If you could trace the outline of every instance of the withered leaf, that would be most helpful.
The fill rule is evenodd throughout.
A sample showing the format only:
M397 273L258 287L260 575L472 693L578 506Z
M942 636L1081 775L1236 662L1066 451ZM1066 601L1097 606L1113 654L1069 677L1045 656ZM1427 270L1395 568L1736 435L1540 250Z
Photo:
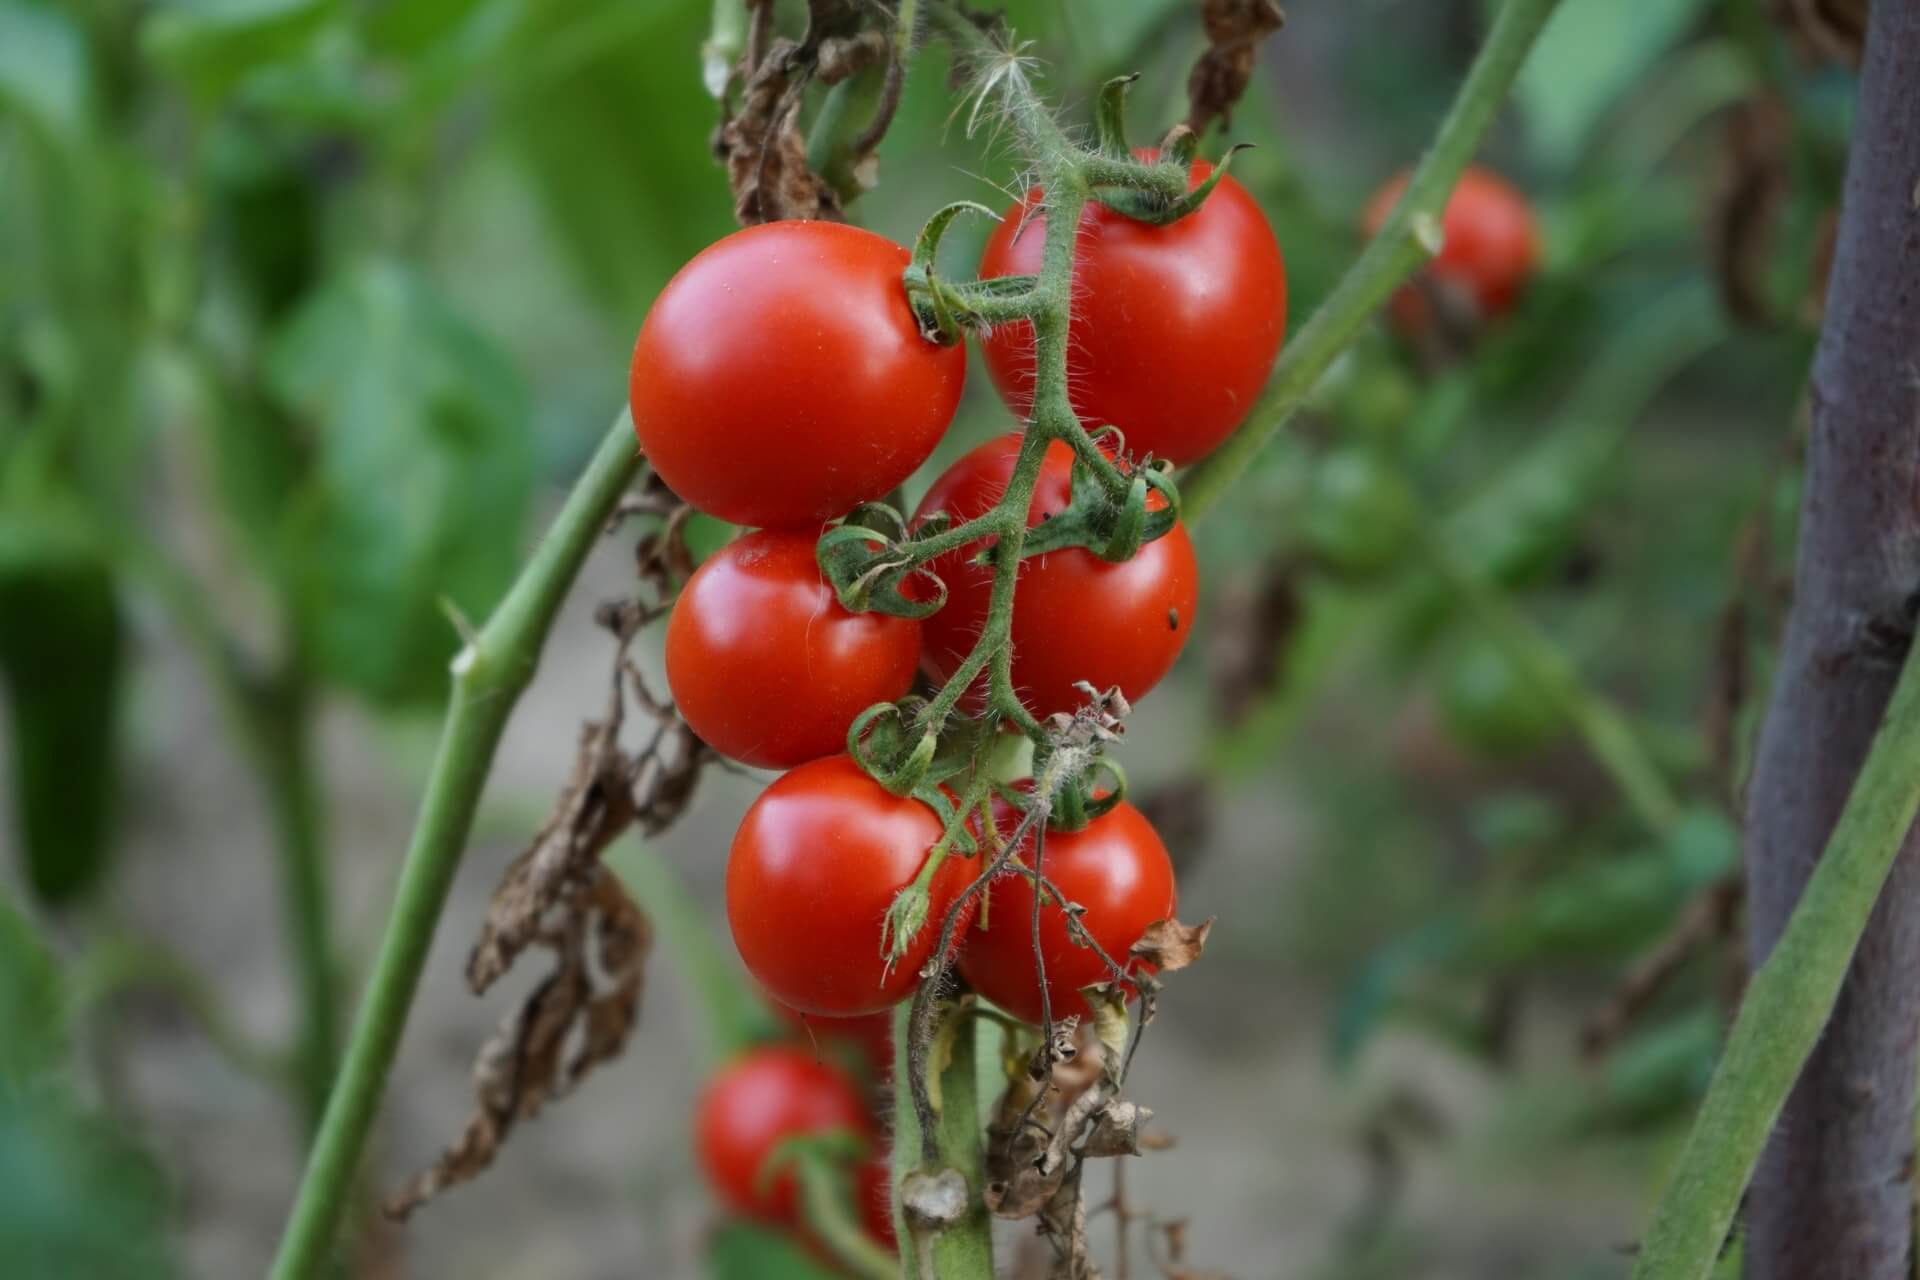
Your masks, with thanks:
M1203 22L1210 44L1191 72L1188 85L1190 111L1187 124L1197 133L1203 132L1216 117L1230 124L1230 114L1251 81L1260 42L1284 25L1285 16L1276 0L1203 0Z
M597 869L591 882L563 906L564 918L534 939L555 951L556 968L500 1026L479 1052L474 1069L475 1107L459 1139L431 1166L386 1200L385 1211L399 1221L445 1190L485 1171L518 1122L535 1116L548 1099L565 1095L599 1064L619 1055L636 1021L651 933L643 914L609 873ZM577 1046L569 1057L565 1050L578 1029Z
M1150 924L1128 954L1160 972L1173 972L1186 968L1200 959L1216 917L1210 917L1198 925L1186 925L1176 919L1166 919Z
M1083 1156L1096 1158L1141 1155L1144 1147L1143 1128L1153 1115L1152 1110L1123 1099L1116 1099L1101 1111L1083 1146Z

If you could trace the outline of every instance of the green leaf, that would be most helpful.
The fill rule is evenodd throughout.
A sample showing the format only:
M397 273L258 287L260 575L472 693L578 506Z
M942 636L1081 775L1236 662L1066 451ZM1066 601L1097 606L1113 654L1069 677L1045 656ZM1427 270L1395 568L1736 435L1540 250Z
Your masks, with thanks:
M142 30L143 49L151 59L186 85L204 103L213 103L255 70L300 55L341 8L337 0L175 0L152 15Z
M87 50L83 33L64 12L39 5L0 3L0 107L9 107L33 118L46 132L71 136L83 133L89 124L91 89Z
M527 406L519 380L492 346L462 320L423 277L406 266L374 262L336 279L300 309L272 343L265 370L269 393L313 431L313 468L289 526L287 549L302 635L326 675L385 704L430 698L444 691L447 663L460 645L446 607L478 623L498 600L517 561L532 472Z
M97 560L58 556L0 574L0 678L4 678L13 747L13 814L29 884L42 900L54 905L75 901L97 884L111 849L117 785L117 733L125 654L116 588L110 569Z
M1566 0L1541 36L1518 78L1514 92L1526 118L1532 147L1539 162L1560 168L1575 162L1599 121L1670 46L1686 33L1706 7L1709 0L1635 0L1629 16L1617 0Z
M59 1067L67 1047L66 1007L61 978L54 958L29 920L9 901L0 897L0 1096L48 1076Z
M176 1274L166 1243L167 1192L161 1174L148 1157L102 1117L85 1112L65 1091L43 1087L25 1092L0 1088L0 1253L7 1275L29 1280L84 1277L88 1280L156 1280Z
M832 1280L836 1273L825 1268L809 1256L794 1237L758 1225L735 1221L724 1224L715 1231L709 1245L707 1261L710 1280Z

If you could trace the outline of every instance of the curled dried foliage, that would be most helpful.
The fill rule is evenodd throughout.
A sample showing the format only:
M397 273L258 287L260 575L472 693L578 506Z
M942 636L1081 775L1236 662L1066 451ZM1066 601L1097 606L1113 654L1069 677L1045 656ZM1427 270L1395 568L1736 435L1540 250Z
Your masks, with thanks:
M1186 925L1176 919L1165 919L1151 924L1130 950L1130 955L1161 972L1174 972L1188 967L1200 959L1216 918L1211 917L1197 925Z
M1794 34L1804 53L1811 57L1855 67L1860 65L1867 27L1869 0L1776 0L1776 18Z
M738 104L731 104L713 138L714 151L726 169L737 220L746 225L786 219L842 219L842 192L809 165L808 142L798 123L809 83L834 84L888 61L888 76L876 116L854 140L843 164L862 188L873 184L873 155L898 105L902 77L889 29L860 26L862 17L873 9L844 0L810 0L808 29L802 39L769 39L771 4L761 0L754 5L753 30L738 77L743 87Z
M662 517L660 527L641 541L636 561L652 603L635 600L602 606L597 618L616 635L607 710L602 719L583 724L573 770L547 821L501 876L467 964L466 977L475 995L484 994L533 946L551 951L554 968L482 1046L473 1068L474 1107L460 1136L432 1165L387 1199L386 1213L401 1220L432 1198L486 1170L519 1121L532 1118L548 1100L564 1097L597 1066L620 1055L637 1021L652 930L645 916L600 861L607 848L631 828L657 834L685 811L703 767L713 756L666 702L653 696L628 655L631 642L643 627L660 616L691 565L681 536L686 512L655 484L622 503L621 514L647 513ZM621 742L629 696L653 724L646 746L632 753Z
M1711 237L1716 277L1726 312L1738 322L1755 327L1770 327L1777 319L1768 288L1768 276L1781 208L1788 192L1790 125L1785 107L1776 94L1763 91L1729 111L1726 128L1728 172L1713 204Z
M1203 22L1210 45L1191 71L1188 86L1190 109L1187 125L1199 134L1216 118L1230 126L1231 112L1250 83L1261 41L1284 26L1285 16L1276 0L1203 0Z

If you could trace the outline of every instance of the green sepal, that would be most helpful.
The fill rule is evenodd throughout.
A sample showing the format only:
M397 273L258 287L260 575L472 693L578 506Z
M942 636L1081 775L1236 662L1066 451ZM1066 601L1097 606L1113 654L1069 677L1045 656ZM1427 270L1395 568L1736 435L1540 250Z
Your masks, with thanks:
M1233 155L1251 145L1242 143L1229 148L1202 182L1177 200L1165 201L1149 193L1128 188L1103 189L1094 193L1094 199L1126 217L1153 225L1166 225L1177 221L1198 210L1226 176Z
M1073 546L1084 547L1103 560L1119 564L1133 558L1142 546L1167 534L1178 523L1180 506L1178 490L1168 473L1148 464L1133 473L1125 496L1117 500L1108 494L1100 477L1084 459L1077 456L1073 464L1069 506L1030 531L1021 551L1025 557ZM1159 492L1165 501L1158 509L1149 509L1149 494Z
M1128 91L1139 78L1138 72L1109 79L1102 87L1096 100L1095 115L1096 142L1099 150L1117 157L1130 156L1125 130L1125 102Z
M916 620L928 617L945 605L948 591L944 583L903 549L909 538L905 516L882 503L867 503L855 509L841 524L823 533L816 546L816 559L824 580L831 586L842 606L852 612L873 612ZM917 575L933 586L929 599L914 599L901 592L904 581ZM946 527L945 516L935 516L921 523L921 533L938 533Z

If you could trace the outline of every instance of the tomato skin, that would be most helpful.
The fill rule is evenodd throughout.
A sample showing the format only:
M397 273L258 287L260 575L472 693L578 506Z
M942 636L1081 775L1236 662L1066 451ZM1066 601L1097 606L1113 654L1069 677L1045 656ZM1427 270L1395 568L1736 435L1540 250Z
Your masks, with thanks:
M902 958L883 976L882 923L895 894L913 880L943 829L939 816L920 800L892 795L845 755L811 761L779 777L752 805L734 838L727 870L727 911L736 946L749 971L774 998L803 1013L843 1018L878 1012L910 995L933 948L948 908L976 873L971 859L949 856L930 885L928 920Z
M1080 920L1109 956L1132 969L1126 954L1150 924L1174 916L1177 896L1174 871L1164 844L1139 809L1124 801L1077 832L1047 831L1041 862L1042 871L1069 901L1086 908ZM1033 884L1024 875L1009 872L996 877L988 889L987 929L971 931L959 959L959 970L976 991L1016 1017L1038 1024L1042 1013L1040 987L1032 945ZM1063 912L1049 895L1041 904L1040 939L1053 1018L1092 1016L1080 989L1106 979L1110 974L1097 952L1074 944ZM1004 834L1017 819L1010 808L1002 808L997 819ZM1022 856L1032 865L1031 836L1022 845Z
M783 1139L844 1129L872 1140L873 1127L859 1089L843 1072L796 1047L764 1046L752 1050L720 1071L709 1083L696 1105L695 1142L701 1165L716 1194L734 1212L772 1225L791 1226L799 1223L798 1180L792 1170L783 1170L764 1190L756 1185L764 1163Z
M630 405L637 435L649 462L677 495L703 512L753 528L815 526L894 489L927 458L952 420L965 379L965 347L936 345L921 337L901 280L909 251L867 230L830 222L777 222L736 231L692 258L658 296L639 333L630 370Z
M915 620L844 610L820 574L815 556L816 532L785 530L750 533L734 541L703 563L687 583L670 617L666 640L667 677L677 709L703 740L726 756L757 767L786 768L845 750L847 728L859 713L875 703L896 699L909 690L920 655L920 624Z
M878 1075L883 1077L890 1073L893 1061L892 1015L890 1011L845 1018L806 1014L774 1000L775 1011L807 1041L836 1041L857 1048ZM938 928L939 921L935 920L932 926Z
M1266 383L1284 338L1287 294L1284 261L1271 227L1252 197L1232 177L1224 177L1198 211L1165 227L1141 223L1090 200L1081 221L1074 272L1068 370L1073 408L1089 428L1109 424L1121 428L1130 449L1184 464L1211 452L1244 420ZM1039 272L1047 219L1032 212L1044 198L1036 188L1006 214L985 247L978 274L983 278ZM981 343L989 370L1005 401L1023 418L1030 412L1035 374L1032 326L1018 322L998 328ZM1195 187L1213 170L1206 162L1195 162L1189 178Z
M1430 278L1459 290L1484 319L1496 318L1512 310L1536 266L1539 253L1537 228L1527 199L1501 177L1476 166L1464 172L1443 213L1444 247L1425 269ZM1390 307L1397 325L1418 333L1430 327L1429 304L1416 288L1405 288L1396 294ZM1405 189L1410 175L1403 172L1384 185L1368 204L1363 223L1369 236L1377 233Z
M1110 563L1077 546L1022 560L1011 628L1013 685L1037 717L1073 710L1086 699L1073 684L1084 679L1100 690L1116 684L1132 702L1147 694L1169 670L1187 641L1197 608L1198 568L1191 540L1182 523L1146 545L1127 563ZM941 683L964 662L988 617L993 570L970 559L980 548L977 542L935 559L929 566L949 587L947 604L923 623L923 670ZM989 441L963 456L939 478L918 507L916 520L939 509L962 521L983 514L998 501L1012 475L1020 445L1018 434ZM1029 528L1068 507L1073 453L1065 443L1051 442L1039 472L1028 517ZM984 696L984 682L968 699L976 707Z

